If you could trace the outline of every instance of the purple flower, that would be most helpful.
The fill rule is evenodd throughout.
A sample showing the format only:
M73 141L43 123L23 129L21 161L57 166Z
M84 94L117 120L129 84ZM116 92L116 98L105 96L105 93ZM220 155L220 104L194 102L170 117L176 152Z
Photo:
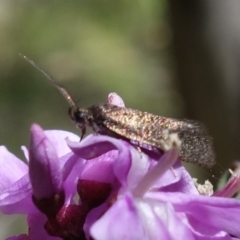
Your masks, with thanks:
M31 129L31 141L29 151L24 147L23 148L27 161L25 163L12 154L3 146L0 147L0 159L2 168L0 170L0 175L1 179L0 184L0 207L3 213L8 214L26 214L28 218L29 234L28 239L56 239L49 236L43 227L47 219L45 215L50 216L60 209L64 201L64 192L61 185L63 185L61 168L65 161L64 156L71 151L65 142L65 138L68 137L74 140L78 140L80 138L68 132L60 131L46 131L43 133L42 129L37 125L33 125ZM21 234L17 239L24 239L27 237Z
M35 123L31 128L31 136L29 150L22 148L27 159L26 164L13 155L4 147L0 147L0 159L2 168L0 170L0 208L4 214L27 214L28 233L8 238L13 240L96 239L102 240L135 239L197 239L226 240L240 237L240 201L228 198L240 187L239 178L235 178L215 196L203 196L199 194L193 180L178 159L179 144L173 135L169 135L169 142L173 145L164 153L154 149L149 149L146 145L140 152L137 147L126 141L98 134L88 136L79 143L79 137L65 131L44 131ZM108 101L114 104L124 106L122 99L115 94L111 94Z

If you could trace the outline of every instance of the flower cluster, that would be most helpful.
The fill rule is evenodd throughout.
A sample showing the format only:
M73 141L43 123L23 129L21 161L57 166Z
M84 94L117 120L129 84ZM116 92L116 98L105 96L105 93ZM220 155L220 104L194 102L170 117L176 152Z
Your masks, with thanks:
M0 147L0 209L5 214L27 214L28 233L7 238L13 240L73 240L94 239L98 240L147 239L184 239L223 240L240 238L240 204L239 200L229 198L240 184L239 177L234 177L228 185L214 196L200 195L192 179L178 159L179 146L175 139L170 150L164 153L152 149L144 148L140 151L137 147L126 141L99 134L90 135L80 142L78 136L68 132L56 130L44 131L37 124L33 124L31 128L30 148L22 147L26 159L26 163L17 158L3 146ZM108 99L112 104L123 105L122 99L113 93Z

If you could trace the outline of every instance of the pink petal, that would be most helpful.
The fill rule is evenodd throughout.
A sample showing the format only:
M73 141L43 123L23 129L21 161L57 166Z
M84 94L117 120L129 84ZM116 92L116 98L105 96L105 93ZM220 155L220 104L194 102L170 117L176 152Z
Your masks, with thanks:
M123 198L118 200L100 219L96 221L90 229L90 234L94 239L103 240L123 240L121 239L130 240L140 239L142 240L147 239L147 237L138 214L138 212L133 202L133 200L130 196L126 196Z
M7 148L3 146L0 146L0 167L1 165L0 172L0 192L3 191L8 188L15 182L19 179L23 177L28 171L28 166L22 161L15 156L7 150Z
M0 207L4 214L12 214L16 213L23 214L28 214L34 212L38 211L37 210L33 204L32 201L32 190L28 175L25 175L20 179L13 184L12 185L12 186L7 189L0 194Z
M29 235L30 239L33 240L61 240L61 238L49 236L45 229L44 228L44 224L45 224L47 220L45 216L43 214L39 213L40 214L36 214L28 216Z
M121 107L125 107L125 105L123 100L118 94L114 93L110 93L108 96L108 103L114 105Z
M219 230L224 231L235 236L240 237L240 204L239 200L219 197L210 197L198 195L185 194L181 193L159 192L158 194L152 193L148 193L147 196L155 199L159 201L170 202L173 206L176 212L182 212L189 215L194 218L202 224Z
M71 150L68 146L66 140L67 138L75 142L79 142L79 136L70 132L59 130L48 130L44 131L44 133L49 140L49 141L53 143L55 150L56 148L57 156L60 157L70 152Z
M60 166L56 150L54 145L46 136L41 127L34 123L31 128L31 139L29 153L29 173L32 186L33 190L34 197L37 199L48 198L61 191L62 179L62 175Z

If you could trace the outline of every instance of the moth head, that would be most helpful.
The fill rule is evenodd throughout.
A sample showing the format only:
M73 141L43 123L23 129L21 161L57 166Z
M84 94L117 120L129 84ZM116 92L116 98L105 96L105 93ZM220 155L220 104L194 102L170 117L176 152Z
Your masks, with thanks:
M68 112L71 119L75 124L77 128L81 129L85 128L85 127L90 125L91 119L89 118L91 118L89 114L89 110L87 109L82 109L78 108L75 106L71 106Z

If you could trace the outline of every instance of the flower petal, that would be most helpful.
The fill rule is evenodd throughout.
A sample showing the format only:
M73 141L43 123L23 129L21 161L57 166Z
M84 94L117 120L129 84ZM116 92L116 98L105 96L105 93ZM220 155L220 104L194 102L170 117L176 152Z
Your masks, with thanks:
M121 107L125 107L125 105L123 99L117 94L113 92L114 93L110 93L108 96L108 103L114 105Z
M51 197L57 193L61 192L62 180L62 175L58 158L57 153L55 147L51 141L46 137L42 129L37 124L33 124L31 128L31 138L29 154L29 173L32 186L33 190L34 197L37 199L47 198Z
M0 173L0 192L3 191L8 188L15 182L26 174L28 170L28 166L22 161L15 156L7 150L7 148L3 146L0 146L0 166L1 164Z
M20 179L13 184L9 188L4 191L3 190L0 194L0 207L3 213L8 214L28 214L34 212L38 211L37 210L33 204L31 199L32 195L32 190L28 175L25 175Z
M120 191L123 191L125 187L126 189L131 190L135 187L146 173L148 170L150 165L151 159L144 153L139 151L134 147L129 144L130 145L125 145L127 150L124 157L120 158L119 156L118 160L114 163L114 170L115 174L122 185L123 189Z
M80 156L86 159L92 159L91 161L98 157L99 161L102 162L114 161L114 173L122 184L126 184L127 178L127 174L130 168L131 164L131 155L130 148L134 148L130 144L122 140L116 139L111 137L99 135L90 135L81 142L80 143L72 142L68 140L68 145L76 155ZM114 152L112 156L108 161L108 155L111 150L118 150L117 160L115 161L116 156ZM95 176L101 175L101 171L96 168L99 173ZM93 180L100 180L98 179L90 179ZM110 170L108 168L106 171ZM103 158L100 156L103 155Z
M67 143L71 150L77 155L81 157L89 160L100 156L105 153L109 151L118 149L122 149L122 141L120 140L115 139L111 137L102 135L94 135L92 134L83 139L81 142L74 142L67 139Z
M220 189L213 194L213 196L222 197L231 197L238 193L240 189L240 177L237 175L233 175L231 178L224 187Z
M188 194L199 194L190 175L185 168L181 163L180 161L177 161L169 171L166 171L160 179L154 184L153 188L157 188L161 191L166 192L180 192Z
M93 180L101 182L111 183L114 182L115 177L114 174L113 167L114 163L117 159L117 155L118 155L116 150L114 150L107 152L107 153L89 161L86 161L82 171L81 176L80 178L86 180ZM102 169L101 170L101 171L98 170Z
M77 135L67 131L57 130L45 130L44 133L49 140L53 144L55 149L57 153L57 156L60 157L70 152L71 151L67 144L66 140L67 138L71 140L72 141L79 142L80 137Z
M240 204L239 200L225 198L219 197L210 197L198 195L194 195L179 193L181 192L173 193L162 192L157 194L153 193L148 193L148 196L164 202L170 202L173 206L176 212L183 212L187 214L196 219L204 226L205 225L228 233L235 236L240 237L240 217Z
M47 222L47 218L42 214L40 213L38 214L33 214L28 216L29 235L29 238L32 240L61 240L61 238L49 236L49 235L44 228L44 224Z
M133 201L132 197L130 195L126 195L115 203L100 219L96 221L90 229L90 234L94 239L103 240L123 240L121 239L130 240L140 240L148 239L144 230L136 208Z
M163 156L162 156L154 167L146 173L144 177L141 180L133 191L133 195L136 197L140 197L144 195L145 193L151 189L154 184L166 171L170 169L173 164L177 161L179 150L178 148L173 148L170 150L165 152Z
M185 222L191 230L194 235L195 238L193 239L206 240L232 240L232 239L227 232L221 231L221 229L217 229L212 227L205 224L203 226L202 222L198 221L199 220L191 216L188 216L188 222L185 221Z
M169 239L173 240L178 239L177 235L178 236L182 236L180 238L183 239L193 240L194 239L193 235L189 229L188 229L184 223L184 217L179 217L174 210L171 204L167 203L163 203L149 199L144 200L140 199L136 201L138 211L146 232L148 236L148 239Z
M74 154L68 154L68 159L65 163L62 169L63 178L64 182L63 181L63 186L65 193L65 204L71 204L72 202L73 197L76 195L77 191L76 186L77 186L77 182L82 171L85 161ZM62 159L61 157L60 161Z

